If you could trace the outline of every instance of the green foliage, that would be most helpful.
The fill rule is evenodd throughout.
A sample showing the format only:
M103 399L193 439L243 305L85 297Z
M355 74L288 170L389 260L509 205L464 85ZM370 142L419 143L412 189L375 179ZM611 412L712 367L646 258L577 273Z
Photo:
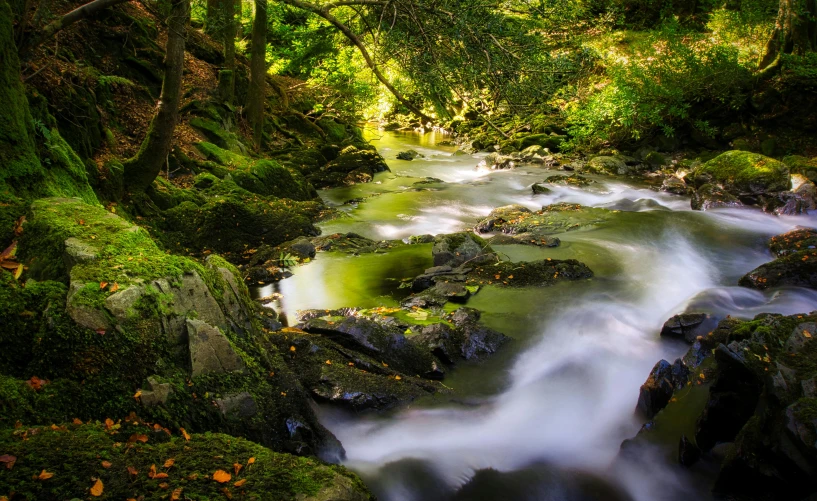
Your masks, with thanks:
M297 257L294 256L288 252L284 253L282 252L279 257L278 262L280 266L288 268L292 267L297 265L298 261Z
M811 52L803 55L781 55L781 69L780 80L786 85L803 90L813 90L817 89L817 53Z
M616 143L644 138L659 133L672 136L681 128L697 130L707 135L713 132L706 120L740 108L746 100L746 87L751 76L749 71L739 64L737 50L728 46L710 44L698 36L682 33L670 25L660 32L652 33L632 46L632 53L609 62L606 71L609 81L587 99L573 103L565 110L575 143L581 144L605 142Z

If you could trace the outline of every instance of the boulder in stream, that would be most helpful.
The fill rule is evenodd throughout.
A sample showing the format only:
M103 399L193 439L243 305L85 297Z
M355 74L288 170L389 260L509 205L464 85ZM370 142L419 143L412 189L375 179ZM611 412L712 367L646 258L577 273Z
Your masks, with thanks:
M773 237L770 244L770 249L776 254L778 258L753 270L740 279L739 285L762 290L774 287L789 286L796 286L817 289L817 232L810 229L804 229Z

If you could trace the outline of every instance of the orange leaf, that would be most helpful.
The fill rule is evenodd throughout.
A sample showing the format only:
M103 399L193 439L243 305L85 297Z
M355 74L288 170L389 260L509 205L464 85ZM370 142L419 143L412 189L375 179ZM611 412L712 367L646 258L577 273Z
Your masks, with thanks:
M101 465L104 467L102 468L109 469L112 465L112 463L108 461L105 460L101 462Z
M247 481L247 478L236 481L233 485L236 487L240 487L244 485Z
M169 484L165 482L161 483L160 482L159 486L161 489L165 489L169 488Z
M213 480L220 483L225 483L231 480L232 476L230 474L223 470L218 470L214 472L213 476Z
M119 287L118 283L115 282L111 287L110 290L111 292L115 292L118 291Z
M149 478L154 478L156 475L156 467L154 463L153 465L151 465L148 475Z
M176 461L172 458L166 460L163 466L165 467L163 468L169 468L173 466L175 462Z
M128 466L127 469L130 475L136 476L138 474L138 470L131 466Z
M100 282L100 289L105 289L107 287L108 283L109 282L104 282Z
M100 497L102 495L104 488L103 482L99 479L97 479L95 483L91 488L90 492L92 496L96 497Z
M184 428L180 428L182 435L185 439L187 441L188 441L192 438L191 437L186 431Z
M256 458L254 457L250 457L248 460L247 464L249 465L253 464L256 460Z
M80 419L76 418L74 418L72 422L75 425L82 425L83 423Z
M239 472L243 467L244 466L239 463L234 463L234 469L235 475L238 475Z
M172 501L178 501L181 497L182 492L183 488L176 488L172 493L170 499Z
M131 443L138 441L144 443L148 442L148 436L143 434L134 434L129 437L128 442Z
M0 262L8 259L14 256L16 252L17 244L15 240L11 245L1 252L0 253Z
M114 424L113 420L109 418L108 417L105 421L105 427L106 429L110 429Z
M134 399L138 399L142 395L142 391L140 390L138 390L133 396Z
M44 468L38 476L38 479L42 481L42 480L46 480L51 478L55 475L53 474L55 473L47 472Z
M160 473L156 473L153 477L155 479L161 479L168 478L169 476L167 473L163 472L158 472Z

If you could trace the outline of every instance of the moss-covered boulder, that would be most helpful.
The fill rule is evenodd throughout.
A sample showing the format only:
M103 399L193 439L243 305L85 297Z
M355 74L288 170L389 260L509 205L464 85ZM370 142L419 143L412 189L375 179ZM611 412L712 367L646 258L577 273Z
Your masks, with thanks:
M473 286L491 285L502 287L549 286L562 281L572 281L585 280L593 277L593 272L585 264L575 260L561 260L545 259L531 262L513 262L503 261L487 266L477 266L467 274L466 285Z
M247 147L239 140L237 135L224 129L214 121L199 117L194 117L189 122L190 126L202 134L208 141L225 150L239 154L246 155L248 151Z
M4 495L10 493L12 499L53 501L71 499L142 499L147 500L180 499L201 500L225 498L267 499L299 501L366 501L374 499L357 476L341 466L329 465L315 459L282 454L243 439L220 434L188 434L184 431L154 428L133 416L125 421L111 421L107 424L77 423L0 430L0 450L14 458L3 470Z
M215 255L202 263L167 253L158 248L146 231L105 210L76 199L43 199L33 203L20 245L20 255L29 265L29 276L44 282L27 281L24 286L1 274L0 307L11 322L0 338L3 352L15 355L0 359L2 422L40 423L123 417L133 412L169 427L184 427L192 431L219 431L240 435L281 450L309 454L325 447L337 447L335 439L317 421L307 395L275 350L265 345L263 332L247 290L234 267ZM35 376L50 383L41 386L24 383Z
M605 222L614 215L615 211L604 209L586 207L574 204L561 203L547 206L538 211L532 211L523 206L517 205L506 206L495 209L488 216L477 223L475 230L480 233L498 233L512 236L517 243L526 243L543 246L556 246L560 242L551 235L582 229L592 228ZM502 243L511 243L504 240Z
M253 159L247 156L234 153L210 143L197 143L197 149L216 165L212 166L205 165L213 174L222 179L228 176L239 186L247 191L261 195L303 201L317 198L317 192L298 170L285 167L273 160L263 159Z
M532 146L536 146L547 149L551 152L560 152L562 145L567 138L566 136L552 134L532 134L516 140L512 143L518 151L522 151Z
M324 335L291 329L270 336L270 340L275 343L280 351L285 352L284 359L298 377L300 382L316 400L355 411L374 410L385 410L443 390L440 385L419 377L413 374L399 371L380 357L375 357L336 342Z
M584 164L577 164L582 167L576 170L588 173L627 176L639 174L650 168L649 164L645 164L634 158L621 155L603 155L593 157Z
M718 185L712 184L706 184L693 191L690 204L693 210L700 210L704 211L719 208L730 208L741 207L744 205L737 197Z
M743 286L763 290L774 287L789 286L807 287L817 289L817 233L812 230L798 230L775 237L771 240L770 247L778 258L768 263L764 264L748 273L740 279L739 284Z
M462 232L458 233L441 235L435 238L432 250L433 261L435 266L445 266L456 267L468 262L475 263L485 262L488 260L495 260L494 251L485 240L471 232Z
M756 153L735 150L726 152L696 168L691 177L697 187L709 183L721 185L728 192L735 196L754 195L784 191L790 190L791 186L789 169L784 163Z
M167 210L155 215L151 222L159 231L158 235L167 247L185 252L190 251L196 252L213 251L228 254L235 259L240 259L244 253L265 244L274 246L300 236L314 236L319 233L312 222L324 208L320 201L299 202L254 194L242 188L230 179L221 180L210 174L201 174L195 179L194 186L197 197L185 201Z
M340 152L337 158L329 162L318 171L307 175L309 179L315 187L322 188L368 182L372 180L374 174L389 170L384 160L376 151L359 149L353 146L349 146Z

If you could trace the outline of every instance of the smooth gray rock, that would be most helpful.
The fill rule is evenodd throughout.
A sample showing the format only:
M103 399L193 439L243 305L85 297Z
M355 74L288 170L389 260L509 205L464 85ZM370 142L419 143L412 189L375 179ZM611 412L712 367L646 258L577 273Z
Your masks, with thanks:
M224 416L234 415L243 418L253 417L258 411L258 407L254 399L250 393L246 392L238 392L240 393L228 394L221 398L214 400Z
M147 407L154 406L163 405L174 391L171 385L167 383L161 383L154 377L148 377L147 381L150 388L151 389L142 391L141 400L142 405Z
M228 339L219 329L200 320L186 319L188 335L192 372L193 377L206 374L239 371L245 368L244 362L234 350Z

